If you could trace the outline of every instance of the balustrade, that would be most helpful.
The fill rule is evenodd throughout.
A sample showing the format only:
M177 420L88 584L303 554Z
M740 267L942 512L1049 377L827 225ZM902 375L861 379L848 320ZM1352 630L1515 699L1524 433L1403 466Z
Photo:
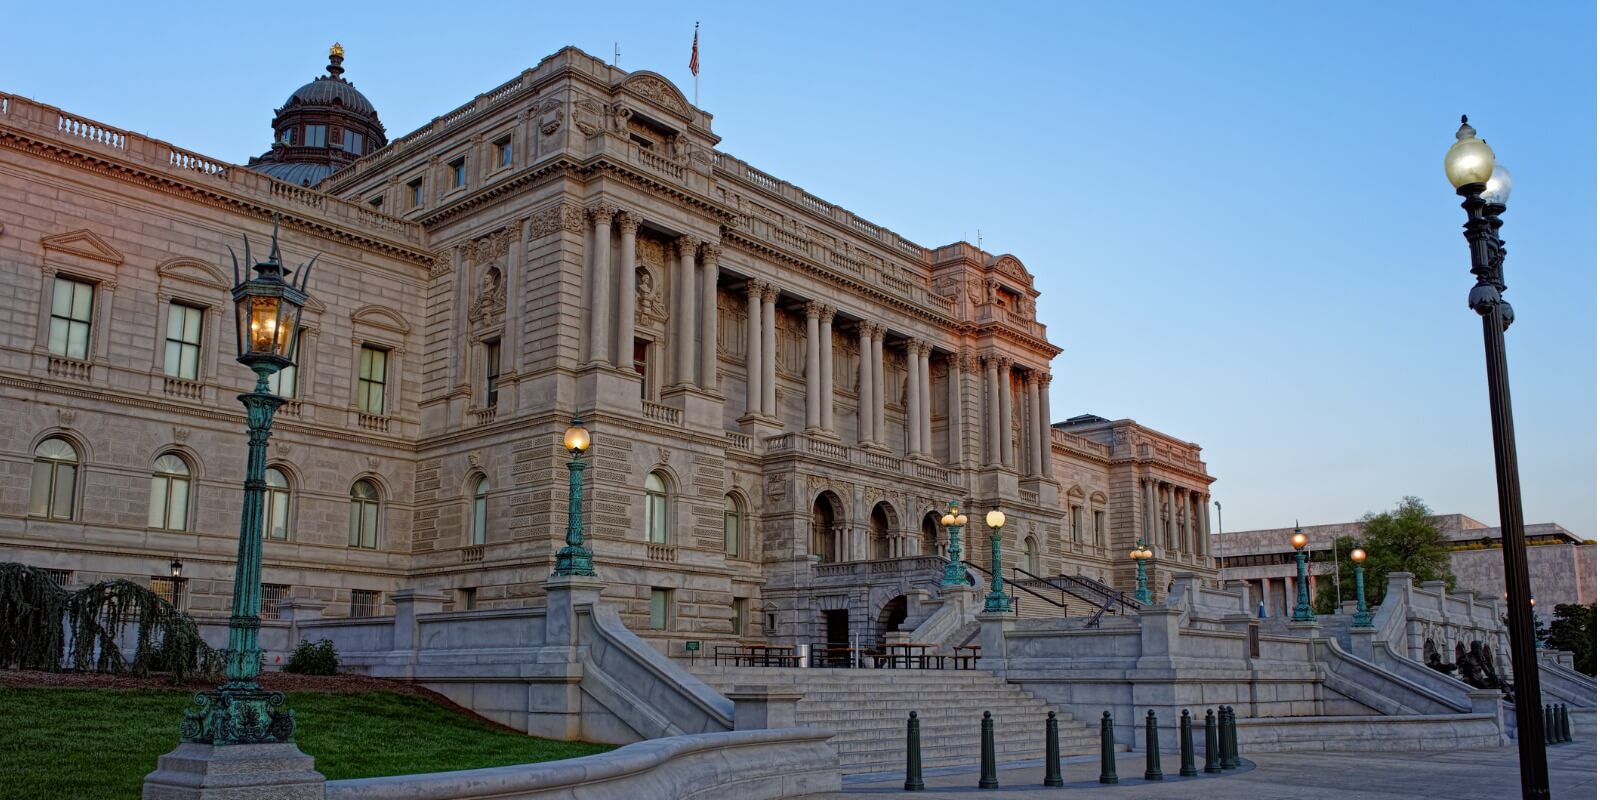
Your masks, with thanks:
M683 414L682 410L674 407L650 401L643 401L643 409L646 419L665 424L676 426L682 426Z
M92 371L92 365L88 362L51 355L49 359L47 370L48 374L54 377L77 381L87 382L91 379Z
M169 376L164 378L164 384L163 389L165 394L183 399L198 400L203 397L203 384Z
M362 412L358 412L358 425L361 429L370 431L387 433L390 429L390 418L387 416L370 414Z

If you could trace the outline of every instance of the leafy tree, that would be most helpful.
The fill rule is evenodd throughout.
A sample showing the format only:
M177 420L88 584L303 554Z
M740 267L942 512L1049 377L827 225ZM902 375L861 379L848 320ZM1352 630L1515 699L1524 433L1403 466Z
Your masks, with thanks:
M1554 617L1548 629L1544 644L1550 648L1574 652L1574 665L1577 670L1591 676L1596 675L1596 605L1557 604L1554 610Z
M1386 591L1388 573L1399 571L1412 573L1415 581L1443 580L1450 591L1455 591L1455 577L1450 569L1448 541L1430 519L1431 511L1420 498L1405 496L1392 511L1365 514L1360 521L1363 527L1363 540L1359 542L1352 537L1339 537L1337 544L1340 559L1339 574L1342 597L1354 600L1354 564L1348 553L1359 544L1368 552L1364 568L1365 591L1369 607L1380 604ZM1319 589L1314 605L1318 614L1332 613L1334 605L1332 576L1319 576ZM1320 555L1323 560L1330 560L1332 555Z
M1339 563L1337 571L1339 591L1339 597L1345 601L1352 601L1356 598L1355 563L1350 557L1351 551L1361 543L1355 538L1347 535L1336 538L1335 547ZM1318 590L1313 602L1314 610L1318 615L1332 614L1335 609L1335 572L1331 571L1327 574L1318 576ZM1370 551L1369 547L1369 558L1365 565L1364 588L1369 608L1377 605L1382 597L1383 585L1372 578ZM1313 554L1315 562L1330 564L1333 560L1333 553L1318 551Z

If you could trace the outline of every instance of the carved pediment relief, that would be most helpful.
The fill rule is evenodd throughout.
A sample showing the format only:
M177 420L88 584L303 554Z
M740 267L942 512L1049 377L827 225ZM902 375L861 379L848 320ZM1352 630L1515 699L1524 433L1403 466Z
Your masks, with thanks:
M682 93L666 79L653 73L645 72L634 72L623 82L622 89L687 118L690 112L690 105Z
M115 266L124 262L124 256L100 237L87 229L81 229L60 234L45 237L40 240L41 247L46 250L73 255Z
M1006 254L998 257L992 265L991 269L1024 285L1031 287L1032 283L1032 277L1022 265L1020 261L1013 256Z
M156 271L162 281L178 281L217 290L226 291L230 288L230 281L219 268L194 259L179 258L167 261L157 266Z
M374 305L368 305L354 312L351 316L352 325L364 325L404 335L409 333L410 327L402 315L390 308Z

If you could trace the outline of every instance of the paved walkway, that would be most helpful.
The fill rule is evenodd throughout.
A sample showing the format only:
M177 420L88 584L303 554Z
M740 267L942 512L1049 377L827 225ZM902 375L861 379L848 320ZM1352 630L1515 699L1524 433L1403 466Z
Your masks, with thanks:
M1144 754L1120 754L1117 767L1121 782L1117 785L1100 785L1098 757L1076 757L1064 760L1065 789L1042 788L1042 763L999 771L1000 790L978 790L976 769L924 774L925 792L903 792L903 774L886 781L883 776L862 776L845 785L843 792L812 796L809 800L840 800L844 798L873 798L893 794L925 800L995 796L1010 798L1063 798L1062 792L1094 791L1095 795L1120 800L1215 798L1219 800L1410 800L1414 798L1446 798L1450 800L1514 800L1520 796L1517 753L1513 746L1489 750L1401 753L1284 753L1255 755L1239 770L1193 778L1177 778L1178 756L1163 756L1164 782L1143 781ZM1596 752L1593 743L1578 742L1547 749L1553 800L1591 800L1596 797Z

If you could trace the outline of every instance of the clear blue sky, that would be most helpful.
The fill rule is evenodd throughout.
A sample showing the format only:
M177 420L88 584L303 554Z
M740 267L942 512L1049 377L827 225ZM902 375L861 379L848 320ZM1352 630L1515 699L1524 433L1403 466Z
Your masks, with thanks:
M1037 277L1051 339L1066 349L1054 364L1053 411L1129 418L1204 445L1227 530L1348 520L1414 493L1437 509L1497 522L1480 322L1464 305L1471 282L1459 208L1440 164L1463 112L1515 173L1515 192L1506 220L1508 296L1518 315L1508 339L1527 520L1559 522L1593 537L1596 517L1596 70L1593 2L1502 2L1308 3L608 3L601 15L578 3L305 4L102 5L19 5L8 12L0 88L235 162L267 149L271 113L293 89L321 72L329 42L347 46L347 76L376 104L392 137L406 133L571 43L605 58L620 41L623 68L656 70L693 92L686 66L694 21L702 21L701 105L713 113L723 149L929 247L982 233L986 248L1017 254Z

